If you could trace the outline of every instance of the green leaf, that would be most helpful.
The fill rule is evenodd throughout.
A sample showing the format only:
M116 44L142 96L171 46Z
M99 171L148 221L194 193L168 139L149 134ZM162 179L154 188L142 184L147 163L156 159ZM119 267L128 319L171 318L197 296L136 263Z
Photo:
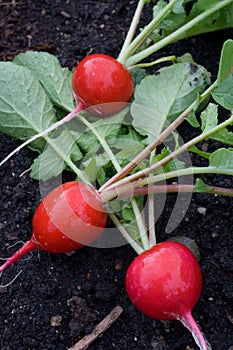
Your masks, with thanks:
M218 107L216 104L212 103L210 103L205 110L205 111L202 112L200 117L202 122L201 128L204 133L207 132L212 129L218 125Z
M54 104L63 109L69 111L73 110L74 106L72 94L72 86L71 82L72 78L72 73L66 68L62 68L58 59L54 56L50 54L45 52L27 51L26 53L22 53L16 56L14 60L16 64L28 67L35 75L44 87Z
M143 135L148 136L148 143L157 137L161 132L168 119L170 123L177 117L191 104L196 100L198 94L202 93L210 82L208 73L205 68L199 65L187 63L178 63L171 66L163 68L157 71L155 75L147 75L135 89L135 99L131 107L131 111L133 119L133 125L137 131Z
M210 153L199 150L196 146L192 146L189 148L189 152L190 151L199 155L206 159L209 159L210 155Z
M197 7L198 9L204 11L202 10L206 10L218 2L220 0L199 0L197 3Z
M179 0L174 6L170 12L162 22L158 26L157 31L160 30L160 39L164 38L176 30L180 28L202 13L211 9L219 4L219 0ZM233 3L227 5L221 9L216 11L212 14L208 16L197 24L192 26L189 30L183 30L177 40L179 40L200 34L219 30L227 28L232 28L233 18ZM155 18L167 4L164 0L159 0L155 6L153 11L153 15ZM189 9L189 13L187 15L187 8ZM159 39L155 40L158 41Z
M133 141L130 142L132 143L127 142L128 145L119 152L116 154L116 158L119 163L123 168L125 166L133 159L144 149L144 145L141 144L141 143ZM124 140L122 140L122 145L124 142Z
M186 119L192 127L196 127L194 128L200 127L200 125L199 121L198 121L195 113L194 112L190 114Z
M96 178L100 186L101 186L108 180L108 176L107 178L106 173L104 169L103 168L99 168L96 175Z
M38 180L46 181L53 177L60 175L62 171L66 168L66 164L63 156L54 150L54 146L53 148L49 143L45 148L42 154L37 157L34 161L31 168L31 177ZM51 139L57 150L65 150L66 157L70 158L75 157L76 161L82 159L82 154L70 133L68 129L64 129L61 134L57 138Z
M141 81L147 74L146 70L141 68L136 68L132 70L130 71L132 72L130 72L134 82L134 86L138 85Z
M196 181L195 185L194 192L199 193L203 193L211 191L212 187L208 185L207 185L199 178L197 178Z
M226 78L228 75L233 69L233 40L228 39L223 45L223 47L221 52L221 56L219 65L218 78L219 82Z
M213 134L212 134L210 138L225 144L228 145L233 146L233 132L228 131L227 128L223 128L217 132Z
M228 169L233 171L233 148L225 149L226 148L221 148L211 154L209 160L210 160L210 164L208 164L212 167L215 167L221 169Z
M186 15L186 13L182 3L183 3L183 0L182 1L178 1L173 7L169 14L166 17L158 26L159 29L163 29L164 30L162 34L162 35L169 32L173 31L178 28L183 24L185 23ZM167 6L167 2L164 0L159 0L153 9L153 16L154 18L158 16L163 9Z
M44 89L35 76L28 68L18 66L11 62L0 62L0 131L15 138L24 140L48 128L53 123L56 121L53 106ZM45 142L38 141L38 142L33 143L34 149L41 149Z
M203 132L204 133L209 131L216 127L218 124L218 106L215 104L211 103L207 106L206 110L201 113L201 119L202 123L201 128ZM232 146L233 146L233 133L230 131L225 127L210 135L208 139L213 139L225 144Z
M183 169L185 165L184 162L180 161L180 160L176 158L174 159L163 166L156 171L156 174L169 172L181 169ZM161 153L154 156L153 159L153 163L157 163L171 153L167 148L163 148L165 149L162 149Z
M219 104L226 109L233 111L233 72L231 72L219 85L213 92L212 95L213 99Z
M133 210L131 204L127 204L123 206L121 212L122 210L122 216L125 222L130 222L135 220L135 215Z
M122 222L127 223L131 223L132 225L135 221L135 214L133 209L132 206L131 202L128 202L124 203L123 201L121 211L122 221ZM142 209L144 201L143 196L136 196L134 198L137 203L138 207Z
M84 171L86 175L90 182L94 182L96 179L97 173L97 169L96 160L93 156L92 158L90 158L85 167Z
M102 139L111 143L113 145L115 141L127 112L128 112L128 108L115 115L111 117L99 119L91 124L92 130L96 130ZM77 141L80 147L85 153L92 152L97 152L100 147L100 144L93 132L88 129L82 134Z
M191 54L189 53L185 53L185 54L176 58L176 62L179 63L190 63L195 64L195 62Z

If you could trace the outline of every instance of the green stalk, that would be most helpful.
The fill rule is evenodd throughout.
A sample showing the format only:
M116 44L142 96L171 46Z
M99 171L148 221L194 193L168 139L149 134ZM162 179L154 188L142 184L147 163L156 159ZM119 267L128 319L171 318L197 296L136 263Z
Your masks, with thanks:
M136 180L140 178L143 178L148 175L154 172L172 160L176 158L191 147L200 142L204 140L209 138L210 136L218 131L223 128L233 123L233 115L230 118L223 122L218 125L212 129L200 134L196 137L184 144L180 147L165 157L160 161L149 167L143 170L137 172L127 177L122 179L107 187L107 191L113 188L117 188L118 191L120 186ZM141 179L141 185L151 183L148 179L144 180ZM179 170L175 172L176 176L183 172L187 169L182 169L184 170ZM163 179L167 179L166 175L165 173ZM211 169L205 167L201 169ZM183 174L186 175L193 174L191 173ZM231 173L227 172L228 175L232 175ZM190 169L195 169L194 167ZM222 173L225 174L225 172ZM158 176L160 175L155 175Z
M79 119L83 124L87 126L87 127L96 137L99 141L107 155L113 164L117 172L118 172L122 169L121 168L112 151L108 145L105 139L101 137L101 136L96 129L91 123L89 123L87 119L81 115L80 114Z
M165 18L172 8L177 2L179 0L171 0L161 12L146 26L136 38L132 41L130 45L129 46L127 41L127 43L123 45L122 49L118 57L118 61L122 63L123 64L125 64L128 58L133 55L133 54L149 36L155 29L160 22Z
M130 184L132 189L132 184L135 188L158 182L178 177L190 175L203 174L220 174L233 176L232 171L231 169L223 168L222 169L217 167L210 166L208 167L191 167L183 169L176 170L166 173L160 174L142 179L141 179ZM120 194L123 189L118 187L118 193L120 196Z
M105 201L109 201L117 196L120 198L124 198L128 193L132 193L132 187L135 189L134 194L141 195L147 194L149 190L153 193L173 192L173 193L181 190L181 192L191 192L191 188L185 188L183 184L183 191L181 185L174 190L166 190L165 192L165 187L159 190L159 186L149 186L149 188L143 187L150 185L166 180L178 177L191 175L204 174L219 174L228 175L232 176L232 170L223 168L223 169L215 167L188 167L190 168L176 170L169 172L149 177L136 181L129 183L122 184L117 186L117 190L113 188L107 190L101 194L101 198ZM232 190L224 191L223 189L215 194L221 194L226 195L233 196ZM216 193L211 191L208 193Z
M71 159L66 154L61 148L57 147L56 143L52 139L47 136L43 136L43 137L46 141L53 149L64 161L70 168L79 178L81 181L87 184L91 185L89 181L87 179L85 175L82 171L78 169Z
M121 51L118 58L120 58L120 57L125 51L128 52L128 49L135 34L141 15L143 8L145 4L145 0L139 0L137 7L130 25L130 27L127 33L127 35L122 47Z
M128 58L126 62L125 60L125 64L128 68L129 67L139 62L166 46L176 41L181 39L185 31L187 31L203 20L217 11L230 4L233 2L233 0L222 0L224 1L219 1L219 2L209 9L200 14L178 29L169 35L153 45L142 51L129 57L130 55L127 55Z
M112 213L108 213L109 216L112 221L121 233L123 237L128 242L138 255L140 255L144 250L136 241L132 239L132 238L128 232L125 228L120 222L116 215Z
M171 55L171 56L162 57L152 62L136 64L136 65L130 67L130 70L132 70L136 68L145 68L150 67L154 65L166 62L170 62L170 60L173 64L174 63L176 59L176 56L175 55Z
M155 212L154 199L155 195L149 186L148 191L149 191L148 196L148 224L149 236L149 240L150 246L154 246L156 243L155 221ZM150 165L152 162L152 160L155 152L153 151L150 156ZM152 174L148 175L151 176L151 175Z
M112 162L117 172L121 171L121 167L118 162L115 156L107 143L105 139L104 140L95 128L93 128L92 124L87 121L87 119L80 115L79 119L90 129L99 141L109 158ZM136 201L135 199L132 199L131 203L134 211L135 217L138 227L143 246L145 250L149 248L149 243L148 238L146 234L147 231L146 226L143 219L142 214L141 214Z
M120 180L124 178L145 158L169 136L183 121L185 118L197 108L197 101L194 101L183 113L160 134L157 138L140 153L130 162L119 172L106 182L99 190L101 192L113 184ZM215 81L200 97L198 101L198 106L207 98L208 98L213 91L218 85L218 81Z

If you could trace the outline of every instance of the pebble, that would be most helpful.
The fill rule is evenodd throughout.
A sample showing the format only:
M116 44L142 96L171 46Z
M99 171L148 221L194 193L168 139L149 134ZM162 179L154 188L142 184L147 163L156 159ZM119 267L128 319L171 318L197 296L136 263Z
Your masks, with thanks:
M62 317L63 316L57 315L56 316L52 316L50 322L50 323L52 327L56 327L61 325Z
M207 209L208 208L202 207L198 207L197 210L198 213L204 216L206 215Z

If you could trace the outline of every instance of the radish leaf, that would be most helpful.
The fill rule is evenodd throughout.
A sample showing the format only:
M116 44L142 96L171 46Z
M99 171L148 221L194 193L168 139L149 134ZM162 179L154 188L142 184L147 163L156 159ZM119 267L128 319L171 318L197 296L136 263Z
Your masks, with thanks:
M216 104L212 103L210 103L207 107L201 114L201 119L202 123L201 128L203 132L206 132L217 126L218 122L218 107Z
M55 56L48 53L44 52L27 51L26 53L22 53L16 56L14 60L16 64L28 67L35 75L44 87L54 104L63 109L69 111L73 110L74 107L71 84L72 74L68 68L62 68L59 61Z
M133 126L143 135L148 136L147 142L149 142L160 134L167 119L171 122L191 104L196 100L198 94L202 93L206 87L210 82L208 73L205 68L199 65L186 63L177 63L175 65L163 68L159 70L153 75L147 75L135 89L135 99L132 104L131 111L133 118Z
M195 0L197 1L189 0L185 1L181 0L175 4L170 12L164 20L160 23L156 29L156 33L158 33L158 29L160 29L160 35L151 36L152 40L155 36L156 40L154 41L158 41L172 33L201 14L211 9L215 6L218 6L219 0ZM181 39L200 34L219 30L227 28L232 28L233 18L233 4L231 3L220 9L216 11L203 20L198 23L194 25L188 30L184 30L179 36L176 40ZM167 4L167 2L163 0L159 0L154 8L153 15L154 18L164 9ZM187 15L187 8L189 8L189 12Z
M202 193L211 191L212 187L208 185L207 185L199 178L197 178L196 181L195 185L194 192L198 193Z
M233 109L233 72L231 72L220 84L213 92L212 95L215 101L223 107L228 110L232 111Z
M27 67L20 67L11 62L0 62L0 130L8 135L19 139L24 140L48 128L56 120L53 106L45 91L35 76ZM40 149L45 144L39 140L30 145L34 149Z
M232 170L233 172L233 148L228 149L222 148L220 148L211 154L209 159L210 161L210 166L213 167L221 169Z
M59 136L55 138L50 140L47 144L42 154L37 157L34 161L31 168L31 177L38 180L46 181L53 177L58 176L67 166L65 160L68 158L72 159L75 158L75 161L82 159L82 154L70 133L66 128ZM64 152L64 155L61 153Z
M97 151L101 146L96 136L96 135L92 132L96 130L103 140L108 141L108 143L114 145L115 141L127 112L125 109L118 114L107 119L102 118L95 121L91 124L91 131L88 127L86 131L81 134L77 141L81 149L86 153L90 152L92 153Z
M207 106L206 110L201 113L201 119L202 123L201 128L203 132L203 133L207 132L212 129L218 125L218 107L215 103L211 103ZM223 143L226 144L233 146L233 134L230 130L229 132L226 127L225 127L210 135L208 139L213 139Z
M233 69L233 40L227 40L223 45L219 66L218 78L219 82L227 77L227 76Z

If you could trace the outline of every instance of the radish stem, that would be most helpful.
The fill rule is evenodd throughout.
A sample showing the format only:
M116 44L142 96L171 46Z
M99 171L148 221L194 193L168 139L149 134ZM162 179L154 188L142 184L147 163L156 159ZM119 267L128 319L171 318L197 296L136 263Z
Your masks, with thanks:
M131 171L145 158L158 146L171 134L196 107L196 101L194 101L181 115L162 132L157 138L140 153L130 162L119 172L115 175L102 186L100 187L99 192L101 192L112 184L120 180L125 178L129 173ZM207 98L218 85L218 81L216 81L200 96L199 103L200 104Z
M133 55L133 54L142 44L149 36L155 29L158 24L164 19L178 0L171 0L160 12L141 32L131 43L132 44L128 45L129 41L127 37L126 39L126 43L124 44L120 54L118 57L118 61L124 64L126 63L128 58ZM139 21L138 14L140 14L140 12L136 10L135 14L137 19L137 23ZM136 23L136 21L134 21L134 26ZM139 6L140 4L141 0L140 2L139 0ZM131 38L132 34L131 36L130 34L130 40ZM144 2L146 1L141 1ZM135 28L134 31L135 33Z
M170 62L170 60L173 64L174 63L176 59L176 56L174 55L170 55L172 56L168 56L160 58L152 62L137 64L128 68L130 71L134 69L143 68L151 67L151 66L162 63L166 62Z
M134 55L133 55L126 60L126 66L129 67L144 59L166 46L172 43L181 39L185 32L192 28L200 22L214 13L233 2L233 0L224 0L217 3L210 8L211 9L206 10L197 16L195 17L187 23L169 35L153 45Z
M120 56L121 57L125 51L128 53L128 48L130 45L135 34L136 29L140 19L143 8L145 4L145 0L139 0L137 7L130 25L130 27L128 31L120 53L118 59L119 62L121 62Z
M206 340L203 334L199 328L196 322L191 313L192 312L188 312L182 317L178 317L177 319L191 332L196 343L200 349L201 350L210 350L212 349L210 345Z
M139 209L138 205L135 199L132 199L131 202L138 228L142 242L144 249L148 249L149 247L149 241L147 235L147 229L142 214ZM115 168L117 172L121 171L121 168L116 158L105 139L103 139L101 135L98 132L86 119L81 116L80 117L80 121L81 121L89 128L99 141L101 145L111 161Z
M47 135L49 133L65 123L69 122L72 119L82 110L86 107L85 106L81 100L79 103L73 111L72 111L62 119L53 124L47 128L47 129L40 132L39 132L23 143L13 151L6 157L0 162L0 166L1 166L15 154L21 150L23 148L34 141L41 137L43 137Z
M137 172L116 182L111 185L107 186L108 190L115 187L119 190L119 186L133 181L150 174L154 172L189 149L192 146L206 139L216 132L229 125L233 124L233 115L230 118L223 122L219 124L215 127L207 131L202 133L196 137L184 144L164 158L162 160L147 168ZM232 175L232 171L229 169L221 169L213 167L189 167L191 168L181 169L154 176L148 179L140 180L137 184L144 185L149 184L156 181L156 182L178 176L194 174L199 174L202 170L204 174L205 173L219 173L228 175ZM133 185L136 185L135 181ZM101 189L103 189L103 185Z
M128 242L138 255L140 255L144 250L131 236L124 226L121 223L115 214L111 213L108 213L108 215L112 221L121 233L123 237Z
M154 198L154 194L149 188L151 185L148 188L148 221L149 239L150 247L154 246L156 243L155 223L155 213ZM150 164L152 163L153 157L155 152L153 150L150 156ZM151 176L150 174L149 176Z
M121 193L117 192L113 189L111 190L107 190L101 194L101 199L105 202L111 201L113 199L117 196L119 198L126 198L130 196L135 196L155 194L166 193L176 193L180 192L185 193L202 193L216 195L221 195L233 197L233 189L224 188L215 186L208 186L210 187L209 191L201 192L195 190L195 185L184 184L158 185L154 185L138 187L132 190L133 183L130 184L130 189L127 189L127 185Z
M100 194L103 201L108 201L116 197L123 197L130 193L132 194L132 187L135 189L137 188L137 191L133 192L134 193L139 195L141 190L141 194L149 193L147 189L146 191L143 186L149 185L153 183L157 183L161 181L183 176L199 174L220 174L232 176L232 169L221 169L217 167L210 166L208 167L192 167L184 169L172 171L162 174L160 174L136 181L128 183L112 185L112 186ZM212 192L212 194L222 194L232 196L232 189L226 190L222 189L222 192L220 189L218 193ZM184 185L176 185L179 186L183 186L182 188L178 186L176 191L172 190L168 192L177 192L177 190L184 192L190 192L189 187L186 191ZM150 188L152 193L158 191L158 193L164 192L164 190L160 191L158 187L153 188L152 186L148 188ZM160 188L163 189L163 187Z

